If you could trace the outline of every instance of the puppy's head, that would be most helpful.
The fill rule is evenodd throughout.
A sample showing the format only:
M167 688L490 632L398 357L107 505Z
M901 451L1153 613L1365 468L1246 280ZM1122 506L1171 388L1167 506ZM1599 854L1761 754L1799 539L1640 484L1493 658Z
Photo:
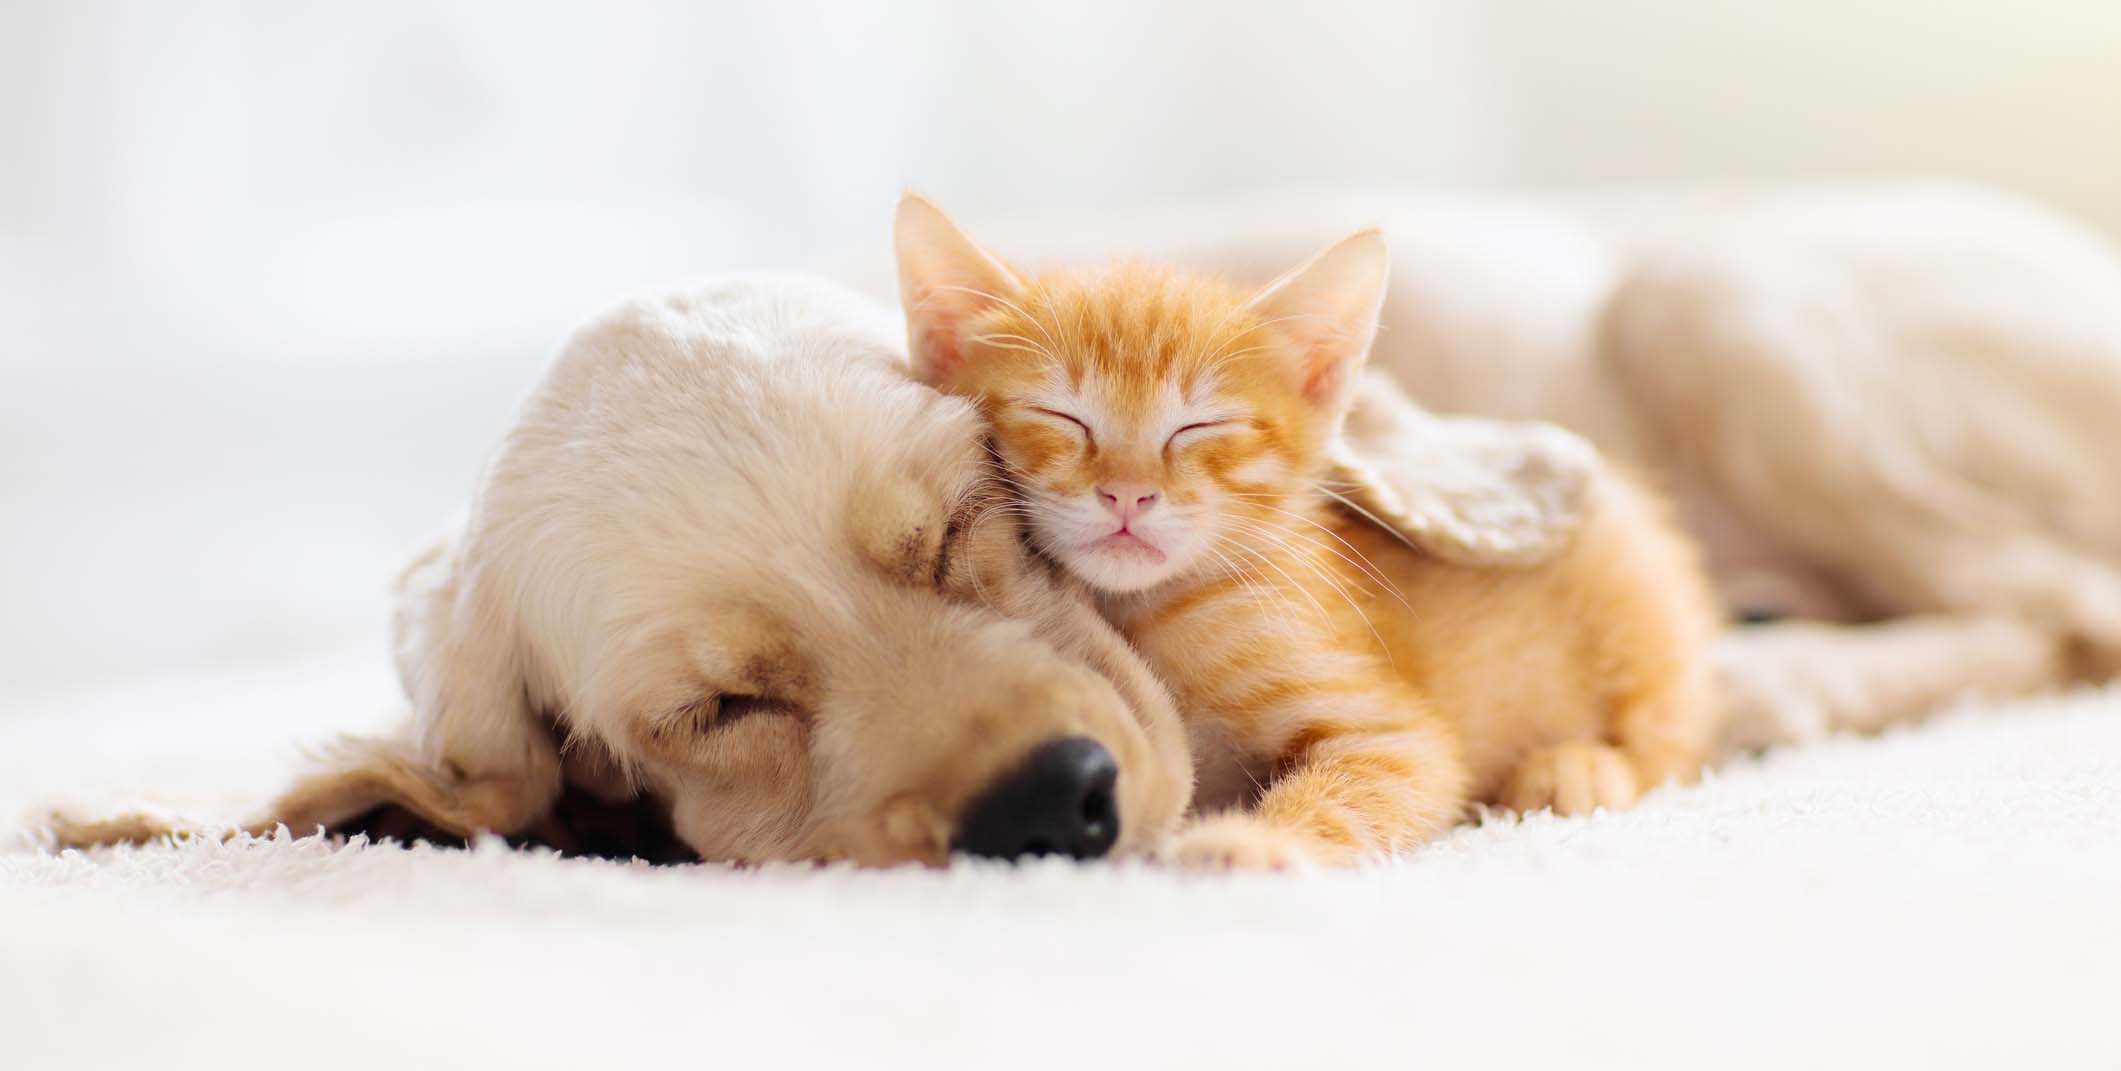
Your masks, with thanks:
M459 555L451 621L433 630L452 651L479 647L446 635L463 624L501 632L529 715L558 721L582 748L608 754L633 783L667 801L677 833L707 859L803 858L941 862L954 849L1004 856L1043 852L1088 856L1150 849L1188 802L1191 779L1168 698L1082 599L1023 553L1007 498L990 482L980 423L969 406L916 385L897 368L893 326L860 301L821 284L747 278L622 307L575 337L495 461Z

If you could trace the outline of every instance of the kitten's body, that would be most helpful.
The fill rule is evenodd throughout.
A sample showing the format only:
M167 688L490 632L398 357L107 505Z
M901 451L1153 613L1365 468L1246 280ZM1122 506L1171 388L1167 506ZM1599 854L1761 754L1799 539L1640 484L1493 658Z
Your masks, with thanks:
M1684 584L1645 585L1644 577L1684 575L1695 567L1690 554L1634 486L1615 482L1568 552L1537 565L1506 570L1452 565L1407 547L1328 501L1302 511L1323 526L1294 522L1276 534L1284 546L1241 582L1222 575L1176 580L1145 592L1103 595L1105 612L1173 686L1188 723L1199 779L1195 804L1208 811L1247 806L1318 730L1314 718L1337 731L1355 727L1351 714L1376 704L1383 724L1436 731L1435 754L1407 771L1434 793L1439 814L1405 833L1412 841L1455 819L1464 800L1574 812L1629 803L1639 789L1696 773L1711 744L1714 706L1697 657L1715 623L1712 609ZM1526 759L1559 745L1618 743L1634 776L1627 785L1595 783L1615 770L1589 768L1568 776L1549 768L1560 761L1611 765L1575 746L1526 766ZM1406 841L1374 836L1379 849Z
M1696 774L1714 735L1715 709L1702 656L1716 617L1692 554L1637 487L1609 479L1584 527L1564 550L1540 563L1508 570L1451 565L1406 546L1344 509L1319 482L1374 324L1384 262L1374 234L1350 239L1255 297L1213 280L1130 263L1023 278L976 249L925 202L909 201L900 218L900 256L917 368L939 387L977 399L995 434L995 451L1045 552L1100 589L1106 611L1170 685L1190 728L1205 806L1229 806L1183 831L1174 852L1189 863L1274 866L1309 860L1338 863L1405 848L1448 828L1475 799L1574 812L1629 803L1647 786Z

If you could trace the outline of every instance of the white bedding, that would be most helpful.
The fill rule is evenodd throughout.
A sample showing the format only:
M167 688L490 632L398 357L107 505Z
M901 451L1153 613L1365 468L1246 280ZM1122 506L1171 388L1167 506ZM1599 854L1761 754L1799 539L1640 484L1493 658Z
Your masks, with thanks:
M1630 813L1470 827L1403 863L1345 876L1190 878L1138 866L968 866L949 871L655 869L512 852L495 844L467 852L269 840L52 856L17 846L0 854L0 1067L275 1067L998 1066L1007 1068L1457 1066L2111 1066L2121 1058L2121 691L1963 711L1883 739L1840 739L1733 766L1699 787L1658 792ZM0 803L10 815L61 797L117 804L145 792L213 812L270 789L291 760L290 743L387 719L395 701L382 659L363 654L270 670L199 675L87 693L0 695Z

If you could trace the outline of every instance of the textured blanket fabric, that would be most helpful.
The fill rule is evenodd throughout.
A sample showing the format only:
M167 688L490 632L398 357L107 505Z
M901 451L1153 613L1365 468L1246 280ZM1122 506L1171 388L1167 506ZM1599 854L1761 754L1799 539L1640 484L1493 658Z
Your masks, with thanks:
M2121 984L2121 693L2092 693L1956 713L1880 739L1839 739L1732 765L1701 786L1659 791L1633 811L1578 820L1489 820L1398 864L1340 876L1195 878L1139 866L967 866L944 872L636 866L565 860L488 845L466 852L288 839L52 855L18 845L0 853L0 1067L992 1067L1907 1066L2112 1066L2121 1053L2113 1015ZM0 713L0 803L15 813L61 797L113 805L149 787L209 809L267 789L287 767L289 743L391 708L388 680L372 665L330 663L61 696L8 696Z

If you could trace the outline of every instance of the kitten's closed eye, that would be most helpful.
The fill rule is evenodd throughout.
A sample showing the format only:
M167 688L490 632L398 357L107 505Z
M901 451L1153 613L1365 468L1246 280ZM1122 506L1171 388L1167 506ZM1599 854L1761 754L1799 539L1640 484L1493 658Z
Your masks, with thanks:
M1052 419L1057 422L1061 422L1071 425L1080 432L1086 443L1094 442L1094 436L1086 422L1079 418L1061 411L1040 407L1031 407L1030 411Z
M1165 448L1169 449L1180 443L1181 437L1189 439L1197 438L1204 434L1234 426L1239 422L1233 419L1224 419L1191 423L1177 429L1166 439Z

